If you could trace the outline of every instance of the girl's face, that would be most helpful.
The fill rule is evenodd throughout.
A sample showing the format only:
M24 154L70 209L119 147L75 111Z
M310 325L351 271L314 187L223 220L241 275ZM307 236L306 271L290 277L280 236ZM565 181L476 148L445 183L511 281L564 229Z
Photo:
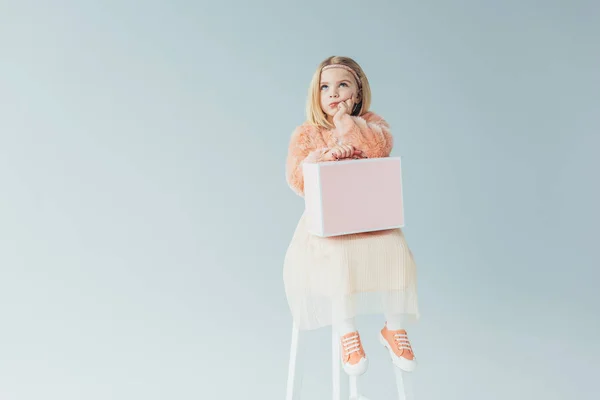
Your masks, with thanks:
M356 104L360 102L358 86L356 81L351 72L341 68L330 68L321 73L320 89L321 91L320 100L321 108L331 121L338 110L338 103L352 98L352 107Z

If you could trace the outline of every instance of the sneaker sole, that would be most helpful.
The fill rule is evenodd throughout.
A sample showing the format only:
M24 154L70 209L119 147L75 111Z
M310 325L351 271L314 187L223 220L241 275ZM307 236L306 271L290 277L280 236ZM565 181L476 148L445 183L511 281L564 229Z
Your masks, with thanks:
M347 375L352 376L360 376L366 373L366 372L368 368L368 360L367 358L363 358L358 364L351 366L347 366L343 364L342 365L343 368Z
M394 353L389 344L380 332L379 337L380 343L387 349L393 364L400 369L406 372L413 372L416 368L417 364L416 359L410 360L404 359L406 358L397 357Z

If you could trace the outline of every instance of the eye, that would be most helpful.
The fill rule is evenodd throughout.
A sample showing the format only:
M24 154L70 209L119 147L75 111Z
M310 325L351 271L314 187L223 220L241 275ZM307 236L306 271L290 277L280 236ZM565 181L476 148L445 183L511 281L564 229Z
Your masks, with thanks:
M327 85L322 85L321 88L321 90L325 90L327 87Z
M339 85L342 86L342 85L348 87L348 84L344 82L343 82Z

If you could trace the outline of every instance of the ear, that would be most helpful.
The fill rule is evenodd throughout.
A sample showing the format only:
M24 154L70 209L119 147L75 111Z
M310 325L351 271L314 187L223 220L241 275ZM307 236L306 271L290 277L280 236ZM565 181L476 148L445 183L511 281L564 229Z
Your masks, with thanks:
M361 92L359 90L355 96L354 95L355 99L355 103L360 103L362 100Z

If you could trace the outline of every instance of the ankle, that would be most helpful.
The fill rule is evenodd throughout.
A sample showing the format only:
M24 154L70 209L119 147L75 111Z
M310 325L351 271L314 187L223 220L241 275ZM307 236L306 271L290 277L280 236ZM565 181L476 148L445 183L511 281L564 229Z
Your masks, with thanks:
M395 314L397 315L391 315L386 318L387 320L385 326L386 324L387 329L395 331L405 329L405 325L404 323L403 316L399 314Z
M357 329L353 319L351 318L352 319L347 319L339 323L336 327L336 329L340 337L342 337L350 333L357 332Z

